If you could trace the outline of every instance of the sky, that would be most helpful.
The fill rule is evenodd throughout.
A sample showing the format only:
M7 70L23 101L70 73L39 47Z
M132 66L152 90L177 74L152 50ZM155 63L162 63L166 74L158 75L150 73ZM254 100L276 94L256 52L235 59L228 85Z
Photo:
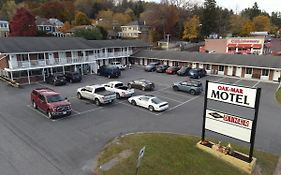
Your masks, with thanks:
M235 13L237 8L238 12L246 8L251 7L253 6L254 2L257 2L259 9L260 9L267 12L267 13L271 14L271 12L281 11L281 0L216 0L217 4L218 5L226 8L233 9L233 10ZM203 2L202 0L200 1Z
M281 11L281 0L216 0L218 6L223 7L230 9L233 9L234 12L239 12L246 8L251 7L255 4L253 3L256 2L258 3L259 10L260 9L267 12L267 13L271 14L271 12ZM198 2L202 4L203 4L204 0L191 0L194 2ZM160 2L160 0L146 0L149 1Z

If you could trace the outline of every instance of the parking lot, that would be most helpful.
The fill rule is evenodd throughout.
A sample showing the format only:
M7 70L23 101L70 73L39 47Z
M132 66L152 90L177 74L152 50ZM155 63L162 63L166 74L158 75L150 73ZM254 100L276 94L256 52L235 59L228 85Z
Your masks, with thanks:
M5 171L3 174L24 174L28 175L37 174L50 174L54 175L59 174L88 174L93 166L93 161L98 153L106 143L116 136L132 132L152 131L169 132L173 132L200 136L202 127L204 94L194 96L187 93L172 90L172 83L178 81L185 80L187 77L180 77L176 75L169 75L152 72L144 72L141 67L135 67L122 72L122 76L117 79L110 79L94 75L86 75L81 83L68 84L65 86L54 86L43 83L25 86L20 89L12 88L0 81L0 90L1 99L0 111L0 169ZM155 83L155 91L147 91L135 90L135 95L144 94L151 94L169 102L169 109L162 112L151 112L146 109L131 105L126 99L117 100L112 104L97 106L89 101L85 100L80 100L76 98L76 90L80 87L91 84L98 84L105 83L112 80L119 80L125 83L138 78L148 79ZM256 81L252 81L235 78L211 76L200 78L204 88L206 80L237 84L252 87L262 87L262 92L256 138L256 148L275 153L281 155L281 132L279 132L281 125L281 106L276 103L274 93L278 87L278 84ZM44 114L32 108L30 101L30 92L35 88L48 87L53 89L62 94L62 96L67 97L72 105L73 111L72 116L57 120L50 120L46 118ZM228 113L233 113L237 115L243 115L251 118L253 112L246 109L241 109L231 106L212 103L210 105L219 109L227 109ZM243 144L248 145L237 141L207 132L206 137L216 137Z

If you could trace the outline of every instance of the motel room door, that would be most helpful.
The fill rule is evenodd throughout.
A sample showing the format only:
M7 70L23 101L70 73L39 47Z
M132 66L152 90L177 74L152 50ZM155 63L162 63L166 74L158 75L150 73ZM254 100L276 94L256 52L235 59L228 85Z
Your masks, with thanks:
M235 76L240 77L241 77L242 72L242 68L240 67L236 67L236 69Z
M233 67L232 66L228 66L227 69L227 75L232 76L233 74Z
M273 75L273 81L278 81L279 77L281 77L280 71L276 70L274 70Z

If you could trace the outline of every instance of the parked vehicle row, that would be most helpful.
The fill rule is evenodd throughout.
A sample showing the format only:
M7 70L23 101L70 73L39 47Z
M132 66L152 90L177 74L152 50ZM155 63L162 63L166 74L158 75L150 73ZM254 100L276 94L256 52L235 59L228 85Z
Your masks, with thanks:
M133 105L142 107L146 108L151 111L162 111L168 109L169 105L168 102L162 100L155 96L151 95L143 95L133 96L135 92L134 88L139 89L144 91L149 90L154 90L155 86L153 82L143 79L139 79L137 80L133 80L127 83L127 87L123 82L119 81L112 81L104 84L100 84L90 85L83 87L77 89L76 94L78 99L85 99L90 101L99 106L103 104L111 103L120 98L128 98L128 102ZM62 116L70 115L72 111L71 105L67 98L62 98L60 94L51 89L47 88L41 88L37 89L34 89L31 94L31 98L32 106L36 109L38 109L46 113L47 117L51 119L55 117ZM176 91L181 91L189 93L193 95L199 95L203 90L202 84L200 81L196 81L185 81L177 82L173 83L172 88Z
M56 86L60 85L64 85L68 82L72 83L75 82L81 82L82 78L81 74L78 72L65 72L65 74L60 73L50 74L50 75L46 77L45 82L46 80L46 83L55 85Z
M198 79L204 76L206 76L206 72L205 69L199 68L193 68L185 66L180 67L176 66L169 66L161 64L158 62L153 62L151 63L150 63L146 66L145 66L144 70L150 72L156 71L156 72L160 73L164 73L164 72L168 74L176 74L179 76L188 76L191 78Z

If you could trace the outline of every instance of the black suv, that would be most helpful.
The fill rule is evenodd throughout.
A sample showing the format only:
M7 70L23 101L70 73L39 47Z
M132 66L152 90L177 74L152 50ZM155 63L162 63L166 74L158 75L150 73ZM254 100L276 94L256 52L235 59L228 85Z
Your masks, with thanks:
M199 79L200 78L204 76L206 76L206 72L205 69L199 68L194 68L189 71L189 75L187 75L191 78Z
M76 82L81 82L82 78L81 74L78 72L65 72L65 75L66 81L71 82L69 83Z
M65 85L66 83L66 79L64 75L63 74L55 73L57 74L52 74L47 77L46 76L46 80L45 78L46 83L52 84L56 86L59 85Z
M121 72L119 68L115 66L111 65L105 65L101 66L98 70L98 75L105 76L109 78L115 77L119 77L121 74Z
M181 69L177 71L177 75L182 76L187 76L188 75L191 68L189 67L184 66L182 67L181 68Z
M144 70L150 72L155 71L156 70L156 66L160 64L159 62L153 62L149 63L148 65L146 65Z

